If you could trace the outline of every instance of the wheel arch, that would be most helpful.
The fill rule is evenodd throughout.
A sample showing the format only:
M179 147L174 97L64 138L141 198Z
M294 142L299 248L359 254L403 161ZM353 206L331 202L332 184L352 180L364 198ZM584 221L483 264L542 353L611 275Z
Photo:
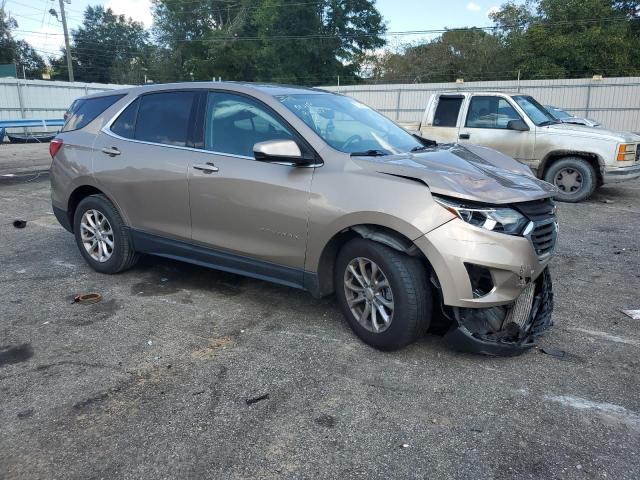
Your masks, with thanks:
M603 182L604 161L598 154L591 152L564 150L556 150L547 154L542 161L539 170L540 174L539 177L544 179L550 167L559 160L570 157L578 157L588 162L593 168L596 174L597 186L601 186Z
M110 201L122 216L122 211L109 195L102 190L90 184L84 184L75 188L70 195L68 199L66 213L72 233L74 229L74 220L75 212L80 202L85 198L92 195L103 195Z
M428 259L408 236L392 228L380 224L365 223L348 226L342 229L333 235L325 245L320 254L316 272L313 279L308 286L313 295L317 297L323 297L329 295L335 291L334 279L336 259L340 250L346 243L355 238L364 238L385 245L408 255L420 258L431 273L435 274Z

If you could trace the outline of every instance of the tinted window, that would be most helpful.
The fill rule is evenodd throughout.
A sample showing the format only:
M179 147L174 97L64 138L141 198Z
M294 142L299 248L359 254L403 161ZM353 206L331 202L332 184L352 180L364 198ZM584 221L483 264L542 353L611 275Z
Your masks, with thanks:
M145 141L170 145L183 146L187 144L190 117L193 103L196 96L196 92L184 92L176 91L143 95L140 99L137 118L135 124L135 139Z
M520 120L522 119L508 101L503 98L494 96L476 96L471 100L467 117L466 126L472 128L481 128L506 129L509 121L514 120Z
M208 97L205 130L205 149L217 152L253 157L253 148L256 143L271 140L295 140L294 135L262 105L248 98L242 96L224 93L210 93Z
M136 118L140 101L138 98L125 109L111 126L111 130L118 135L127 138L134 138L134 134Z
M67 113L67 121L61 131L66 131L77 130L83 128L117 101L125 95L112 95L85 99L79 99L74 102Z
M457 124L457 120L463 97L452 97L440 96L434 117L433 126L448 127L455 127Z

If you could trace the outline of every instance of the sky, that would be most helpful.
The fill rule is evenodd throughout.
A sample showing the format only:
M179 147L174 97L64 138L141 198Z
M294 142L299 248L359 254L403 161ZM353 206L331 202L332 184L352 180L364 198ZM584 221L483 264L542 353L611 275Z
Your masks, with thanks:
M433 30L469 26L490 26L491 22L488 17L489 12L498 8L505 0L449 0L445 2L433 0L377 0L376 4L387 24L389 32L424 30ZM48 12L52 8L59 12L59 0L6 0L5 9L18 21L19 27L14 33L15 37L27 40L42 56L46 57L58 53L59 49L64 43L61 23ZM151 27L152 19L150 8L151 0L71 0L65 6L69 28L72 29L81 23L84 9L89 5L101 4L112 9L116 13L125 15L143 23L147 27ZM391 47L398 47L403 44L433 37L433 36L388 36L388 42Z

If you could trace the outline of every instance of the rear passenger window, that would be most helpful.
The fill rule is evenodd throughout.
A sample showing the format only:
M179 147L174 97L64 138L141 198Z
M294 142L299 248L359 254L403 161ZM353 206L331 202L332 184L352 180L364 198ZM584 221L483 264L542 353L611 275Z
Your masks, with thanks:
M139 98L135 100L125 109L111 126L111 131L122 137L133 139L135 130L136 118L140 102Z
M137 118L135 122L135 140L178 146L186 146L190 119L196 93L176 91L172 92L155 93L143 95L140 99Z
M111 95L105 96L75 100L67 113L67 120L62 129L63 132L81 129L91 122L98 116L120 99L125 95Z
M449 96L440 96L434 117L433 126L448 127L455 127L457 124L457 120L463 99L462 95L453 97Z

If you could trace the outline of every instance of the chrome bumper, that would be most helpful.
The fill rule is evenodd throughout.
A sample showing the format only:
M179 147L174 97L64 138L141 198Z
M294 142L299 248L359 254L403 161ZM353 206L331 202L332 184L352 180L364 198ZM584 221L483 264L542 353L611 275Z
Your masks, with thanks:
M612 183L616 183L633 179L640 177L640 164L627 167L621 167L604 171L603 178L603 183L606 184Z

